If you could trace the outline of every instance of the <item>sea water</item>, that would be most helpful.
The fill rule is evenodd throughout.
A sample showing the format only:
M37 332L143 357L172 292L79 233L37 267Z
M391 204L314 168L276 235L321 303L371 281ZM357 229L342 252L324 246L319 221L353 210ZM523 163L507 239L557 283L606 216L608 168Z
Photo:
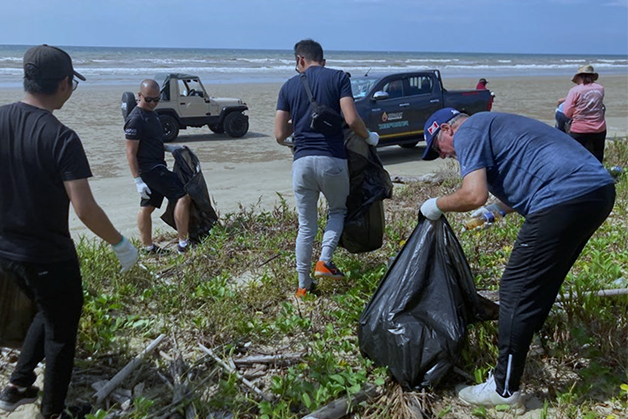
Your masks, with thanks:
M75 69L85 76L90 84L136 84L138 79L153 77L156 73L175 72L199 75L205 83L244 83L281 82L295 74L293 52L288 50L204 49L174 48L67 47L63 47L73 58ZM445 77L482 77L489 78L515 76L571 76L582 64L590 64L601 74L628 74L628 55L566 55L532 54L442 53L362 51L325 51L327 66L349 72L353 75L439 69ZM21 85L23 54L30 46L0 45L0 87L16 87Z

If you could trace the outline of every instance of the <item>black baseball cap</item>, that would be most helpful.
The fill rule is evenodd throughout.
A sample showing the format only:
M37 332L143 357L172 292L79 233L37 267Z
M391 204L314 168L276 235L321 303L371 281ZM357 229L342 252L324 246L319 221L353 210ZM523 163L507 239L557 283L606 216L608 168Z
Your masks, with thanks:
M27 65L33 66L38 69L40 79L45 79L56 80L73 75L83 81L87 80L84 76L74 70L71 57L64 51L56 47L45 44L33 47L26 51L23 58L23 65L25 70Z

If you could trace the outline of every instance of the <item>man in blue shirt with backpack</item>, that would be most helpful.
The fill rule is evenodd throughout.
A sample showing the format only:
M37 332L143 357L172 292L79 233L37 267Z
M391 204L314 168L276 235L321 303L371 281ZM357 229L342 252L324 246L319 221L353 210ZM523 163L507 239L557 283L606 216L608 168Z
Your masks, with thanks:
M340 114L349 127L371 145L376 145L379 139L376 133L370 133L357 113L355 106L348 75L342 71L325 68L322 46L313 40L302 40L295 45L294 50L298 75L287 81L280 90L275 121L275 138L280 145L292 134L294 138L293 175L293 187L299 219L299 229L296 246L298 282L297 297L301 298L313 289L314 283L310 275L313 241L317 231L317 203L321 191L328 202L329 216L323 239L321 256L315 267L315 276L339 279L345 276L332 262L332 256L341 235L347 210L346 201L350 190L348 168L342 126L336 126L332 119L326 130L319 127L328 121L312 121L313 112L326 107L326 115L336 115L341 123Z

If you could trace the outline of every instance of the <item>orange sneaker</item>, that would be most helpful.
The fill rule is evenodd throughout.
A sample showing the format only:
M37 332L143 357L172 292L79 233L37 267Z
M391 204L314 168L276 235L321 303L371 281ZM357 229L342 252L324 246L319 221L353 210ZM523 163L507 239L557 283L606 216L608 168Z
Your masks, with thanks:
M336 267L334 263L330 261L327 263L320 260L316 263L314 277L323 277L335 279L341 279L345 277L344 273L343 273Z
M304 288L298 288L297 292L296 293L296 298L300 299L304 297L308 292L308 290Z

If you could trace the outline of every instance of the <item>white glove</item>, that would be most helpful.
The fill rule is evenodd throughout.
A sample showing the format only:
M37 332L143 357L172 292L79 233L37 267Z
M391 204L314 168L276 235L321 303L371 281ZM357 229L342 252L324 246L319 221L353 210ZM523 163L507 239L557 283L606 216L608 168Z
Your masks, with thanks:
M177 149L181 149L185 147L178 145L164 144L164 150L171 153L177 150Z
M471 214L471 218L476 218L484 216L486 214L490 213L494 214L496 212L500 213L503 216L505 216L505 213L496 202L487 206L478 208L478 209Z
M113 250L115 254L119 260L122 268L121 271L123 273L129 271L133 265L137 262L139 257L137 249L129 242L127 238L123 236L122 240L117 244L112 246Z
M432 220L436 220L440 218L444 213L438 208L437 203L437 198L430 198L421 205L420 211L427 219Z
M150 199L151 190L150 189L147 184L143 181L141 177L136 177L138 178L134 178L134 179L136 186L137 191L143 199Z
M367 139L365 139L365 142L370 145L373 146L377 146L377 145L379 141L379 137L378 133L374 132L369 132L369 135Z

